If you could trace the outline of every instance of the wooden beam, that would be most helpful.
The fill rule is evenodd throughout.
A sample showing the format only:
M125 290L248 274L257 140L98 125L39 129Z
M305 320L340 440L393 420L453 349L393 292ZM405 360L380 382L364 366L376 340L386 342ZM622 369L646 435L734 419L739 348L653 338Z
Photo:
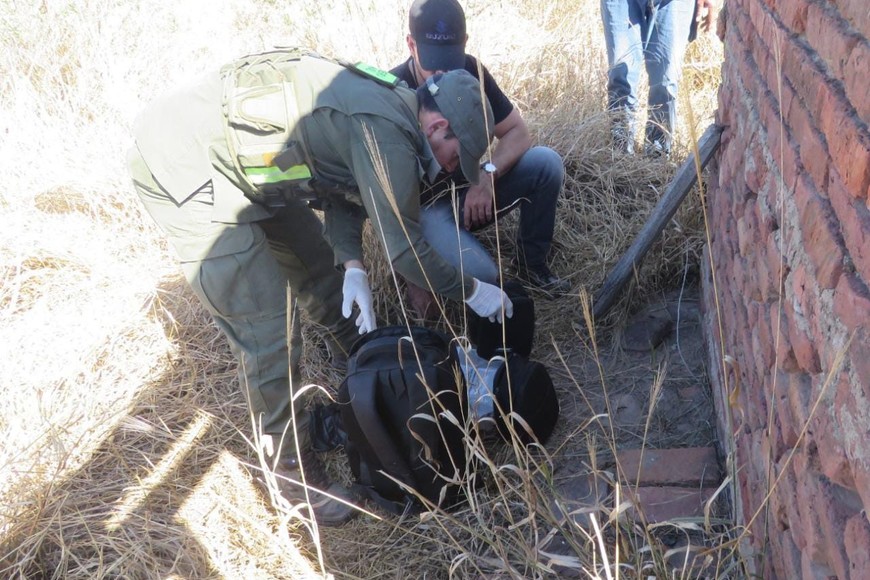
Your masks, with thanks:
M624 286L673 216L684 199L697 181L699 172L696 166L694 153L691 153L680 167L632 245L612 269L596 294L593 303L593 316L597 319L606 314L618 297ZM706 166L718 148L723 127L713 124L704 131L698 143L698 154L701 171Z

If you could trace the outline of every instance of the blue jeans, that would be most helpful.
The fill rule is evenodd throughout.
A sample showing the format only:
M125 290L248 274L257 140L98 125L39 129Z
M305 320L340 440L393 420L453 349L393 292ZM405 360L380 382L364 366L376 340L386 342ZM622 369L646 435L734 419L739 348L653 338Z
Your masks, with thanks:
M495 181L497 215L501 216L520 206L520 217L516 240L518 257L531 269L546 265L553 235L557 199L561 189L564 171L561 157L551 149L539 146L529 149L509 172ZM455 209L450 195L444 195L421 209L421 224L424 238L444 259L468 274L485 282L495 284L498 280L498 266L489 252L476 237L462 226L466 184L457 189L458 197Z
M601 9L608 60L608 110L614 111L614 136L620 146L633 144L637 129L634 114L637 108L641 67L645 66L649 82L648 106L649 116L646 127L645 141L648 147L652 146L666 153L670 151L673 130L676 124L676 102L683 58L688 45L695 4L695 0L601 0Z

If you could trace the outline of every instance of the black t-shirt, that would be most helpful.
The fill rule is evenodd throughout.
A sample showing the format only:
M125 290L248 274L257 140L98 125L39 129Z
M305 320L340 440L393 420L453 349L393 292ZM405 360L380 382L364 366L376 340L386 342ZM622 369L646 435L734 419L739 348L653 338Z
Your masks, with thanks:
M504 120L513 110L513 105L497 84L493 77L487 69L482 66L484 91L489 101L493 111L493 120L496 125ZM413 61L412 57L389 71L406 82L411 89L416 89L418 84L413 73ZM478 65L476 59L466 53L464 69L470 73L479 80L478 71Z

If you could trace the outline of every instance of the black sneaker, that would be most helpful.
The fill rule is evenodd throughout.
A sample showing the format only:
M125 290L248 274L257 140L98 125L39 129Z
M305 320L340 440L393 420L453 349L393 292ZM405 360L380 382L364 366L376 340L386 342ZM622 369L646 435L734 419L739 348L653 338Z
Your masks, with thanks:
M562 296L571 291L571 285L569 281L558 277L552 273L546 265L532 267L526 267L518 266L518 275L520 279L555 297Z

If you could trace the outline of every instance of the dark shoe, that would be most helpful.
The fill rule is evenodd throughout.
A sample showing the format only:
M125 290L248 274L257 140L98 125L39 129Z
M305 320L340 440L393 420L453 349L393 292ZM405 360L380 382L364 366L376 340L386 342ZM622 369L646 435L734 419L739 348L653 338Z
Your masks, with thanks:
M648 159L657 160L662 160L666 161L670 159L670 150L669 146L665 145L659 140L656 140L651 142L646 142L644 146L644 154Z
M545 264L540 266L530 267L517 266L518 277L525 282L555 297L562 296L570 292L571 288L570 282L564 279L559 278L551 272Z
M305 503L310 500L310 507L319 525L328 526L337 526L347 522L357 515L358 511L352 506L353 498L349 490L337 482L332 482L326 474L325 467L310 448L302 451L301 457L287 457L280 459L274 471L276 482L284 499L293 504ZM308 489L308 498L302 485L303 479Z

